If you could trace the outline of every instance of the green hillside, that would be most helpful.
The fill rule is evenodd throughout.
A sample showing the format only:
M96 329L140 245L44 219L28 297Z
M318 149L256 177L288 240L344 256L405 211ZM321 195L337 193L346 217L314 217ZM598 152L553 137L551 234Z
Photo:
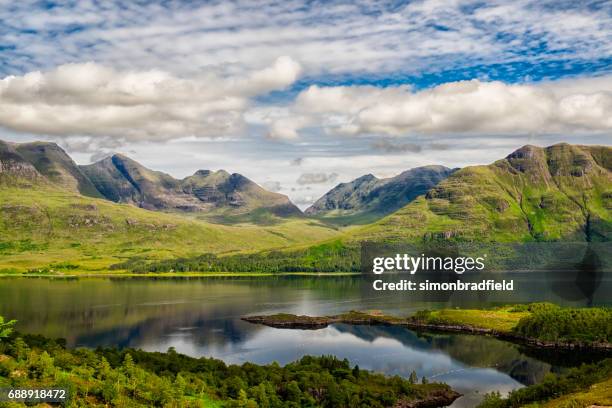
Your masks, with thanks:
M491 165L466 167L456 172L427 193L393 214L356 232L349 240L442 240L449 239L475 241L535 241L573 240L607 241L612 238L612 148L599 146L577 146L565 144L559 144L545 148L525 146Z
M290 220L270 226L245 225L225 226L185 218L178 215L149 211L131 206L83 196L43 184L34 185L29 188L12 187L0 184L0 272L22 271L34 268L42 268L67 272L77 270L102 270L129 257L145 256L149 259L158 259L191 256L205 252L220 253L231 251L251 251L307 243L336 235L337 231L317 222L301 219Z
M124 264L128 269L144 272L158 272L171 269L186 271L245 271L283 272L301 270L313 272L345 271L350 272L360 271L360 245L362 241L379 242L407 242L420 243L453 241L488 242L589 241L593 242L610 241L612 236L612 148L597 146L577 146L559 144L545 148L524 146L503 159L488 165L467 167L457 171L422 196L396 212L370 225L345 231L341 236L317 244L255 254L220 257L212 255L154 263L139 260Z
M22 270L34 267L58 270L74 268L96 270L119 264L126 269L141 272L187 271L240 272L359 271L359 244L363 241L393 242L468 241L480 242L589 241L594 242L609 241L612 235L612 147L559 145L546 148L524 146L503 159L486 166L471 166L457 171L429 191L398 211L370 225L339 232L316 220L294 219L273 223L268 226L247 224L225 226L179 215L149 211L131 206L83 196L52 184L7 149L4 154L3 167L12 170L0 172L0 268Z

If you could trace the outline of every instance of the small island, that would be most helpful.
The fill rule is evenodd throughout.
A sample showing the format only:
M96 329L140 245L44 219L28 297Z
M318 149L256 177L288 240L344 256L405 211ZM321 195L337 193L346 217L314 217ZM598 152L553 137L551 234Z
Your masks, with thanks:
M419 331L434 331L455 332L491 336L540 348L576 349L606 351L612 351L612 310L605 308L565 308L546 303L535 303L527 305L508 306L485 310L447 309L432 311L424 310L407 317L401 317L386 315L380 312L362 312L356 311L330 316L301 316L285 313L263 316L246 316L241 319L248 322L286 329L307 329L314 330L324 328L331 324L374 325L391 325L400 326Z

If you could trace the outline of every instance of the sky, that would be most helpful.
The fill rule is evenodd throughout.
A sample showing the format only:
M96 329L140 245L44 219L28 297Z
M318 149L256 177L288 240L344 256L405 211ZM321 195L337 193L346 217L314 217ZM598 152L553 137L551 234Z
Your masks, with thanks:
M60 144L80 164L86 164L116 152L126 154L146 166L182 178L200 169L224 170L243 174L268 189L286 194L303 209L334 186L368 173L385 178L417 166L437 163L451 167L491 163L527 143L545 146L560 142L610 145L612 133L612 1L455 1L451 0L397 1L113 1L0 1L0 139L14 141L48 140Z

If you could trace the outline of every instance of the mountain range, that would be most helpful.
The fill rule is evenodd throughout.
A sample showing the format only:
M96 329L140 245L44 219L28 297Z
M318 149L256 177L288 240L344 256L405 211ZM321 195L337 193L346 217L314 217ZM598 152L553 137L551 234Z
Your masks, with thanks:
M91 165L79 166L56 144L39 142L19 144L0 141L0 270L22 270L40 266L102 270L115 263L136 258L151 260L196 256L203 253L227 254L276 249L310 248L318 255L328 242L334 252L342 243L445 240L474 241L610 241L612 237L612 147L559 144L547 147L523 146L502 159L488 165L470 166L457 170L439 166L428 166L407 171L395 177L382 180L370 175L336 186L303 214L285 196L267 191L243 176L222 171L199 170L192 176L180 180L163 173L151 170L124 156L114 155ZM337 225L362 224L344 228Z
M176 179L165 173L150 170L126 156L116 154L95 163L79 167L101 195L111 201L131 204L145 209L186 212L198 212L228 216L251 216L256 213L267 212L278 217L302 216L301 211L284 195L268 191L247 178L237 173L231 174L223 170L215 171L199 170L192 175L181 180Z
M302 216L301 211L284 195L268 191L238 173L230 174L223 170L215 171L199 170L193 175L180 180L161 172L150 170L128 157L118 154L113 155L90 165L79 166L56 143L40 142L16 144L0 141L0 161L4 167L12 169L13 177L18 176L49 183L69 191L96 198L104 198L113 202L130 204L145 209L172 212L200 213L210 216L240 219L240 217L251 219L256 215L263 216L291 217ZM10 172L4 170L5 177Z
M222 223L232 223L246 221L264 222L272 218L303 217L303 213L285 195L268 191L242 175L224 171L197 170L192 176L181 179L177 179L165 173L152 170L121 154L115 154L88 165L77 165L64 150L54 143L44 142L23 143L19 144L0 141L0 161L4 167L13 166L13 179L16 174L31 180L48 183L72 192L95 198L103 198L116 203L123 203L154 211L187 213ZM344 224L362 224L374 221L399 209L443 180L455 171L442 166L425 166L408 170L394 177L381 179L369 174L347 183L338 184L305 211L306 215L325 219L326 221ZM11 172L4 170L4 179Z

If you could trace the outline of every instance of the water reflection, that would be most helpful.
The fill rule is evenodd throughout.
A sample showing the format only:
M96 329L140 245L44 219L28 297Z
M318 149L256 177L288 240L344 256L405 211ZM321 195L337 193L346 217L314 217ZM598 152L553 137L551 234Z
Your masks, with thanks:
M231 363L242 363L248 361L264 364L275 361L283 364L297 359L306 354L332 354L349 360L363 368L406 377L415 369L419 378L424 376L433 381L439 381L448 383L466 395L455 403L454 407L471 407L487 392L494 390L506 392L526 384L541 380L544 374L551 371L551 365L523 355L514 345L489 338L465 335L432 335L420 336L410 330L394 327L373 327L345 325L341 324L315 331L289 330L262 328L243 341L200 345L196 344L183 332L177 331L154 341L140 345L146 350L162 351L174 346L179 352L194 355L212 355Z
M163 351L172 346L181 352L195 356L213 356L231 363L250 361L258 363L288 362L307 354L333 354L366 368L407 377L412 370L433 380L447 382L466 395L455 403L456 407L473 406L483 393L492 390L506 391L541 380L543 375L564 365L579 363L589 356L573 354L574 361L553 353L537 353L512 344L485 337L451 334L422 334L396 327L335 325L319 331L280 330L251 324L239 320L244 315L283 312L318 315L354 310L379 310L402 315L424 308L451 307L471 307L543 300L571 304L556 295L545 276L523 274L515 277L515 292L486 296L454 293L434 301L425 294L411 296L404 293L376 293L359 277L208 279L45 279L20 278L0 279L0 315L18 319L18 330L66 338L69 346L86 346L113 345ZM605 279L592 298L594 303L603 303L611 288L610 281Z

